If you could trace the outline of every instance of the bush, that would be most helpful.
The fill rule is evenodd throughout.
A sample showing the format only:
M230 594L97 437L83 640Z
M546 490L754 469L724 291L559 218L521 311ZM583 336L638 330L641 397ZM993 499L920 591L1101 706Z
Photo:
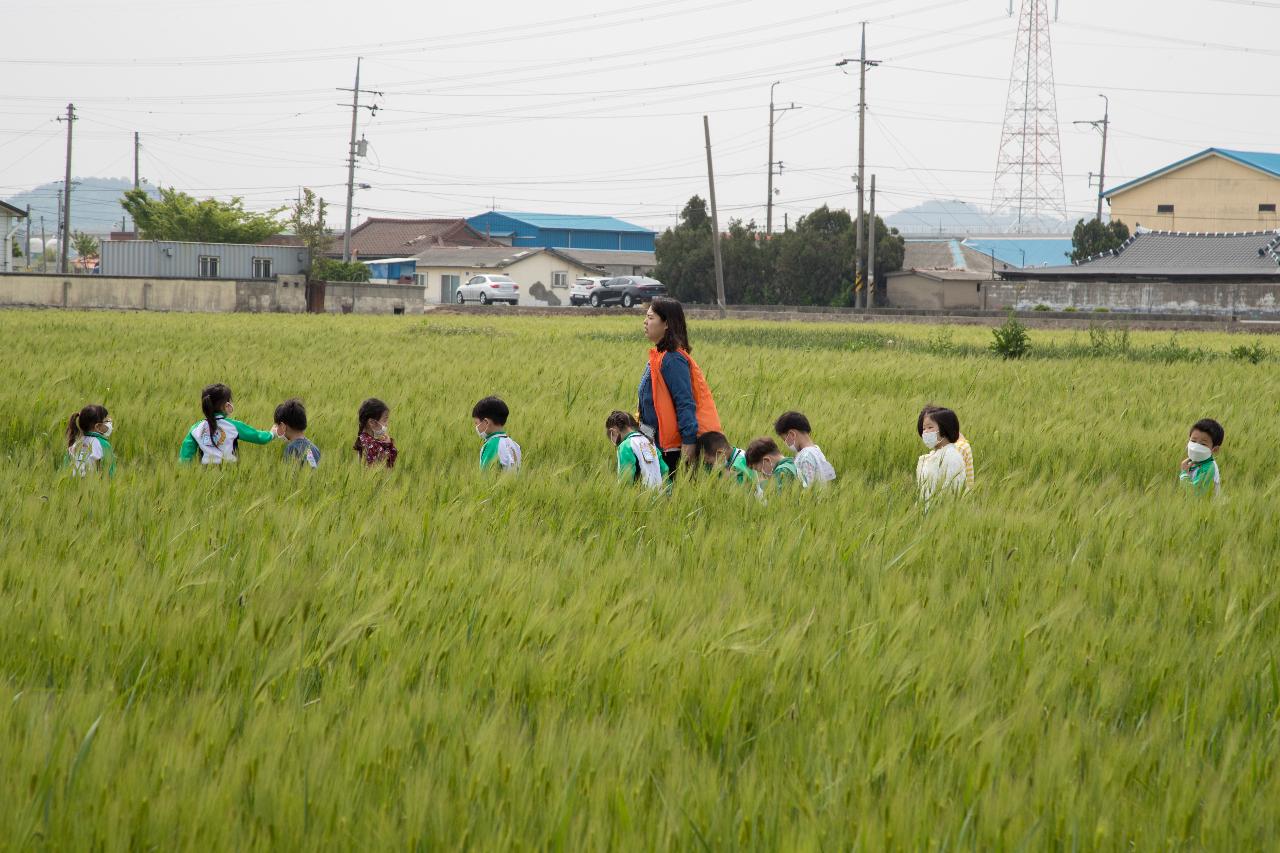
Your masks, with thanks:
M1108 307L1101 306L1093 308L1094 313L1109 313L1110 309Z
M1112 330L1102 326L1091 325L1089 329L1090 353L1095 356L1127 356L1130 351L1130 344L1129 329L1123 326Z
M1175 332L1167 343L1154 346L1149 353L1156 360L1168 363L1183 362L1192 362L1205 360L1210 357L1210 353L1202 348L1189 348L1179 343Z
M1025 326L1018 321L1012 310L1010 310L1006 322L999 327L992 330L993 340L989 347L990 351L1006 359L1018 359L1027 355L1032 350L1029 335Z
M1271 350L1263 346L1260 340L1255 340L1252 346L1242 344L1234 347L1230 350L1230 354L1231 358L1243 361L1247 361L1252 364L1258 364L1267 359L1271 356Z
M326 258L318 258L313 261L310 277L315 280L335 282L367 282L369 278L369 266L355 261L348 263Z
M1064 312L1071 313L1077 312L1079 309L1074 306L1068 306L1063 309Z
M1052 310L1048 305L1041 303L1034 306L1033 310L1039 312L1047 312Z

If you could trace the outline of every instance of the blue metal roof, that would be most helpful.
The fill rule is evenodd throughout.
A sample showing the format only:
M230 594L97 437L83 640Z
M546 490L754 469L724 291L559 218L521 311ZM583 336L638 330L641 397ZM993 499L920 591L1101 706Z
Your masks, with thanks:
M1072 247L1071 238L978 238L965 240L964 245L988 255L994 255L998 260L1014 267L1058 266L1067 263Z
M535 227L545 229L562 229L582 231L593 231L655 233L650 229L641 227L610 216L555 214L529 213L497 211L502 215Z
M1250 152L1216 148L1209 148L1140 177L1105 191L1103 197L1109 197L1116 193L1127 189L1177 169L1210 155L1216 154L1238 163L1265 172L1280 179L1280 153L1258 152Z

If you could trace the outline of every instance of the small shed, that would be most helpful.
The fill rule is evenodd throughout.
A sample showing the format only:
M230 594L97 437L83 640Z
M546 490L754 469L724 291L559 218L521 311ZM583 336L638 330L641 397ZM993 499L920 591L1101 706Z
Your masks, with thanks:
M305 248L294 246L143 240L103 240L100 245L100 273L109 276L135 276L181 278L204 278L246 280L257 279L274 280L276 276L301 274L308 268L309 253Z

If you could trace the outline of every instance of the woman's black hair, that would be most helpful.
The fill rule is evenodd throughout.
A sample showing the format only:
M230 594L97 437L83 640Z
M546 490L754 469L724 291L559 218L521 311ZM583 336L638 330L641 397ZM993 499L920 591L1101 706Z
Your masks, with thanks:
M383 415L390 411L389 405L377 398L370 398L363 401L358 411L358 424L357 435L352 448L359 453L361 449L359 437L364 430L366 423L371 419L376 421L381 419Z
M631 413L619 410L615 410L608 415L605 426L606 430L613 428L620 431L631 430L639 430L639 425L635 417Z
M692 348L688 338L687 326L683 306L679 301L666 297L654 297L651 302L651 308L657 316L667 324L667 330L663 337L656 345L656 349L660 352L667 352L680 349L691 354Z
M217 383L205 387L201 394L201 404L202 410L209 427L209 437L211 445L215 441L214 437L217 432L216 415L221 413L226 404L232 400L232 390L225 384Z
M81 437L99 423L105 422L109 415L108 410L103 406L96 404L88 404L78 412L74 413L69 419L66 439L68 448L72 447Z
M935 406L930 404L923 408L918 418L918 434L923 434L923 422L926 416L931 418L937 426L940 434L952 443L959 441L960 429L958 417L955 412L947 408Z

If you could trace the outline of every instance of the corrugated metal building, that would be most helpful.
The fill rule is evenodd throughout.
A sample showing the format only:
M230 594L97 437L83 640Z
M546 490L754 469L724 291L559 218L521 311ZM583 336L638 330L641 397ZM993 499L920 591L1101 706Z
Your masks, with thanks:
M100 274L112 276L142 276L164 278L272 279L279 275L292 275L304 272L308 264L308 250L294 246L138 240L116 241L108 240L101 243Z
M654 252L656 232L612 217L604 216L495 212L491 211L468 219L467 224L478 233L515 247L569 248L625 251Z

